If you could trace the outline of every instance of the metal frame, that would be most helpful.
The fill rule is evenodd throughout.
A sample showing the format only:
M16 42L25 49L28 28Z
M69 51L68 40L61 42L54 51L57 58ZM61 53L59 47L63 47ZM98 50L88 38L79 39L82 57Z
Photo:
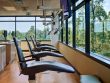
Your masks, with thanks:
M16 16L15 19L15 38L16 36L16 29L17 31L16 26Z
M66 26L66 40L65 42L68 46L68 18L65 22Z
M75 10L72 14L72 29L73 27L72 31L73 29L72 33L73 39L72 38L73 42L72 44L74 49L75 47L76 49L76 18L75 20L76 16L76 12ZM72 5L74 9L75 5L75 4Z
M85 31L85 52L88 54L90 54L90 2L87 2L85 5L85 28L86 26Z

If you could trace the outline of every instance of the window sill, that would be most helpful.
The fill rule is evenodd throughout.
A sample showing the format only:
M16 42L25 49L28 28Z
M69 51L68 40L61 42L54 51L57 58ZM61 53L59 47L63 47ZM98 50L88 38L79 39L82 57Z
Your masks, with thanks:
M95 53L91 52L90 54L86 54L84 49L83 48L79 48L79 47L74 48L70 46L65 44L66 43L59 42L74 50L80 53L81 53L87 57L88 57L97 62L109 68L110 68L110 59L102 55Z

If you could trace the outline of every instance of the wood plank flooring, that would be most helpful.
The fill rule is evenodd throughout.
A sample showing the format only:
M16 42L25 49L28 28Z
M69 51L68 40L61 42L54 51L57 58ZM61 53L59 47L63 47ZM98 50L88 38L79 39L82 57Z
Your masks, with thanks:
M79 80L76 74L77 73L71 73L73 74L67 73L66 73L62 72L64 73L60 72L60 73L52 71L47 71L43 72L36 74L36 80L37 78L36 83L79 83L78 80ZM19 73L20 74L17 62L17 60L14 61L14 62L8 65L5 69L5 70L0 73L0 83L29 83L28 80L28 76L24 75L21 74L19 77ZM52 57L48 56L50 57L45 57L40 60L48 60L61 62L67 64L68 64L65 60L61 58Z

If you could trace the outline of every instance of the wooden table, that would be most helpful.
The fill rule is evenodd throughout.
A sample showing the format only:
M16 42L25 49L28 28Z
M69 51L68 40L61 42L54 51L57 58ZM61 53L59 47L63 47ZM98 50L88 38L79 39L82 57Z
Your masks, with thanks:
M0 45L0 71L4 70L4 69L6 65L6 46L4 45Z
M5 45L6 47L6 65L7 65L12 62L15 58L16 52L14 42L3 42L1 43L0 44L1 45Z

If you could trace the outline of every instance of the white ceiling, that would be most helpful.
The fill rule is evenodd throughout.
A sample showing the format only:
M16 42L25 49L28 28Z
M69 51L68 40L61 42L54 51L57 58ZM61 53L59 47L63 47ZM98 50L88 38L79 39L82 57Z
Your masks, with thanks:
M28 15L33 16L34 15L39 16L43 16L45 13L46 16L50 16L53 11L58 12L60 8L60 0L43 0L43 2L42 4L42 0L22 0L22 2L18 4L16 1L17 0L0 0L0 16L19 16ZM40 8L42 5L47 9L49 9L44 11L46 12L43 14L43 12L44 10L42 10L38 9L38 5ZM7 10L3 7L13 7L17 10ZM55 9L53 10L49 10L50 9Z

